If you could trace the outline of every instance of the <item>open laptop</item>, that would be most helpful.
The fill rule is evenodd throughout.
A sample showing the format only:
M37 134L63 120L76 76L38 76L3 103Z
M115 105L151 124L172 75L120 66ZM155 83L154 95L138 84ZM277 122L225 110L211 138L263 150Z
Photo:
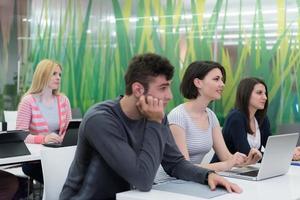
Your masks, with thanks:
M283 134L292 133L299 132L300 134L300 123L291 123L289 124L279 124L277 127L277 134ZM300 146L300 136L297 143L297 146Z
M44 146L51 147L61 147L72 146L77 145L78 133L79 127L81 122L80 118L79 120L71 120L69 123L64 137L62 143L47 143L43 144Z
M27 147L25 143L24 144L24 139L25 139L29 132L28 131L18 130L11 130L9 131L4 131L0 133L0 158L4 158L11 157L26 155L30 155L30 152Z
M229 171L219 172L219 174L225 176L235 178L239 178L243 179L256 181L282 175L288 172L289 167L292 160L293 151L296 146L297 141L299 137L299 133L293 133L289 134L269 136L267 142L261 164L259 168L252 166L245 167L239 168L235 168Z

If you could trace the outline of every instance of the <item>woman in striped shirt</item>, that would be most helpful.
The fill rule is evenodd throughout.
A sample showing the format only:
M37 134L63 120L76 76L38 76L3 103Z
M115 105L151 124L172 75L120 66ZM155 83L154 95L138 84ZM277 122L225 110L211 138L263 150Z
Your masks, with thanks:
M18 110L16 128L23 130L29 130L30 134L26 137L25 142L38 144L49 143L60 143L62 140L66 131L67 126L71 117L71 110L69 101L67 97L59 92L62 69L61 65L51 60L43 59L37 66L33 76L31 87L23 97L19 105ZM43 182L42 172L40 163L24 164L23 169L24 173L32 177L40 182Z
M238 152L234 154L230 153L226 146L223 138L218 120L214 112L208 108L209 103L214 100L220 99L224 86L226 75L224 67L218 63L210 61L196 61L189 65L183 77L180 87L181 92L188 101L178 106L171 111L168 116L171 131L180 150L187 160L191 160L194 164L198 164L202 166L213 170L220 171L228 170L235 166L252 164L257 162L262 157L259 151L255 149L247 156ZM216 153L222 162L201 165L201 162L205 154L209 152L213 148Z

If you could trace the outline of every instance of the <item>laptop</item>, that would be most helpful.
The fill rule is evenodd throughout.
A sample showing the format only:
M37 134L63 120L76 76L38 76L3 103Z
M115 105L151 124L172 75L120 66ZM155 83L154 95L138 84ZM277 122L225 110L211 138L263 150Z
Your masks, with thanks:
M233 168L232 170L223 172L217 172L221 175L229 177L249 180L256 181L278 176L282 175L288 172L292 159L294 149L296 146L297 141L299 137L299 133L292 133L290 134L277 135L269 136L268 138L266 146L260 167L251 166L239 168Z
M4 131L0 133L0 158L14 157L17 156L29 155L31 154L26 145L24 142L25 139L29 132L28 131L18 130L12 130L8 131Z
M284 134L289 133L300 132L300 123L293 123L289 124L281 124L277 126L277 134ZM297 146L300 146L300 136L297 142Z
M81 121L81 119L77 120L71 120L69 123L64 137L62 143L47 143L43 144L44 146L51 147L62 147L73 146L77 145L78 133L79 128Z

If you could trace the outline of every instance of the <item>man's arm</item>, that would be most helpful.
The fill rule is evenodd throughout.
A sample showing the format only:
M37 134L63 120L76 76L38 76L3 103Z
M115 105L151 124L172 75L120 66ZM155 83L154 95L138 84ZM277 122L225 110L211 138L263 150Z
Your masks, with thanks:
M234 192L241 193L242 189L237 185L228 181L224 178L218 175L211 170L194 165L190 162L184 159L183 155L180 152L174 141L173 137L168 137L168 140L166 144L165 149L162 165L165 171L171 176L184 180L197 182L203 184L208 184L211 190L215 190L216 186L222 186L229 192ZM170 135L171 133L167 134Z
M122 128L122 124L115 117L108 113L103 113L92 117L86 122L85 130L86 136L90 144L107 163L112 169L127 181L138 189L143 191L147 191L151 189L155 175L161 161L166 141L166 134L164 134L167 128L166 126L156 122L147 122L146 124L145 131L141 130L140 134L144 134L143 142L141 146L141 149L137 154L128 143L125 132ZM99 126L101 123L101 129Z
M184 180L192 181L197 182L204 184L208 173L211 170L200 167L197 166L186 160L179 150L170 132L170 130L167 130L166 135L168 135L167 142L165 146L165 149L162 162L162 165L165 171L171 176Z

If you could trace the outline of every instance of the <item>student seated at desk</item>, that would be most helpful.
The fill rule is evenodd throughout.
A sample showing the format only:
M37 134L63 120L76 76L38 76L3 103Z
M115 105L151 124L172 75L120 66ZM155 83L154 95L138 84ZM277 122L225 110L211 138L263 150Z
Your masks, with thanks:
M170 84L174 72L174 68L167 59L155 54L149 53L135 56L131 61L125 75L125 81L126 89L125 96L121 96L114 100L109 100L95 105L88 110L81 123L76 153L70 168L69 173L60 195L60 200L79 199L115 199L117 193L129 190L135 188L144 191L149 191L152 187L153 181L160 162L169 175L186 180L207 184L213 189L218 185L226 187L227 191L241 192L241 189L236 185L229 182L225 179L214 173L210 170L198 167L185 160L173 140L164 111L164 109L172 98Z
M267 139L271 134L270 129L270 124L267 115L266 116L268 105L268 96L267 87L263 80L254 77L246 78L241 80L237 88L236 98L235 103L235 107L227 116L222 130L224 139L226 144L228 148L231 153L240 152L247 154L254 148L260 150L266 145ZM214 155L212 162L217 162L219 159L217 155Z
M178 106L171 111L168 116L170 127L176 143L179 149L186 159L191 161L193 163L217 171L223 171L228 170L235 166L247 165L256 163L261 157L260 151L254 150L245 154L237 152L230 153L225 145L218 119L213 111L208 108L209 103L214 100L220 99L225 84L226 75L224 67L218 63L211 61L197 61L190 64L186 70L180 86L180 90L183 95L188 101ZM210 164L200 164L203 158L211 149L212 147L217 154L221 158L221 162Z
M263 152L263 149L266 145L267 139L271 134L270 127L270 123L268 118L266 114L268 106L268 92L267 87L263 80L255 77L249 77L241 80L238 86L236 94L235 107L227 116L222 130L225 142L228 148L231 153L240 152L247 154L253 149L257 149ZM218 156L215 154L211 162L218 162L219 160ZM298 153L297 147L294 152L294 159L297 159Z
M59 92L59 89L61 80L62 66L51 60L45 59L38 64L34 73L31 87L23 97L18 107L17 120L16 125L17 129L25 130L29 130L30 134L26 137L25 142L39 144L52 142L57 143L61 142L66 131L68 123L71 118L71 110L69 101L67 97ZM23 172L42 183L43 183L42 169L40 162L34 163L23 164Z
M225 142L227 146L231 153L234 153L238 151L246 154L250 152L253 148L257 149L261 151L266 144L268 136L272 135L271 134L270 129L270 124L267 115L266 116L268 105L268 96L267 87L263 80L254 77L246 78L241 80L237 88L236 98L235 103L235 107L227 116L222 130ZM217 155L214 155L212 162L217 162L219 159Z

